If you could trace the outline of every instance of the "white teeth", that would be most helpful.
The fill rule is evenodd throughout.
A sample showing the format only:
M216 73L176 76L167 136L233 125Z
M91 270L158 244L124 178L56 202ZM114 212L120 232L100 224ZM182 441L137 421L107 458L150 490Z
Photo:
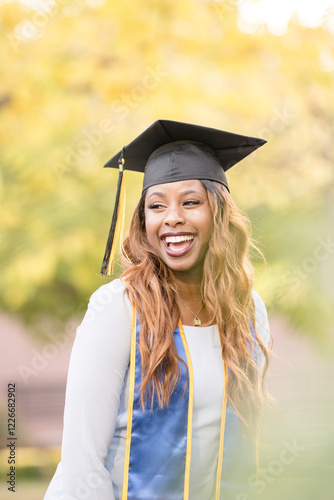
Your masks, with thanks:
M184 235L182 236L167 236L165 239L165 240L167 244L172 243L177 243L185 241L192 241L194 237L189 235Z

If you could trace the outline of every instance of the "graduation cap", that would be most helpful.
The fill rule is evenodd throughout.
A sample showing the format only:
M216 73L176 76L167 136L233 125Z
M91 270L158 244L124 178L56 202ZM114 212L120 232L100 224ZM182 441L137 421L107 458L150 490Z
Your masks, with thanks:
M225 172L230 168L266 142L265 140L241 135L212 128L191 124L167 120L158 120L109 160L104 167L119 168L119 174L114 211L101 271L102 274L112 274L113 261L115 256L116 242L122 230L123 225L125 198L124 175L124 169L144 173L143 191L154 185L192 179L209 180L221 183L229 190Z

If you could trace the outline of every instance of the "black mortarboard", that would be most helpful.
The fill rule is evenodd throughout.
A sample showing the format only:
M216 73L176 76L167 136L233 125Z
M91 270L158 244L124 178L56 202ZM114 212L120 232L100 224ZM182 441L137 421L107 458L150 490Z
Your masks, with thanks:
M266 142L265 140L241 135L207 127L168 120L158 120L148 128L107 162L104 167L119 168L119 176L114 213L108 239L107 246L101 270L101 274L109 274L112 269L117 236L120 232L121 214L124 210L124 192L123 169L144 172L143 191L154 185L192 179L212 180L221 183L228 189L225 172L230 168Z

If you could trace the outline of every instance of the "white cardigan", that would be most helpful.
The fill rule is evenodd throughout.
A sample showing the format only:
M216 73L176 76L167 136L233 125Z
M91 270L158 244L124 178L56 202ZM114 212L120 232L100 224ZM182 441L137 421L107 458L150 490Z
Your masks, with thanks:
M127 422L127 417L131 324L131 306L127 298L123 298L124 285L119 278L98 289L91 297L86 315L78 328L71 355L67 382L61 459L43 500L120 500L122 495L123 468ZM194 394L192 452L189 495L192 500L210 499L214 488L216 463L218 454L221 412L223 396L224 374L217 326L197 327L183 325L190 353L194 374ZM253 290L256 310L257 329L266 344L270 337L266 309L259 295ZM258 348L258 364L261 371L264 364L263 352Z

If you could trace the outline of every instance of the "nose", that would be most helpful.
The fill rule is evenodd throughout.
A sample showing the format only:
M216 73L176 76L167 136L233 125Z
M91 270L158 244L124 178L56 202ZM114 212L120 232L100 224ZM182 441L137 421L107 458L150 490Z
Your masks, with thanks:
M164 221L165 225L173 227L184 224L185 222L184 215L182 211L181 207L175 206L171 207L170 206L165 214L165 218Z

